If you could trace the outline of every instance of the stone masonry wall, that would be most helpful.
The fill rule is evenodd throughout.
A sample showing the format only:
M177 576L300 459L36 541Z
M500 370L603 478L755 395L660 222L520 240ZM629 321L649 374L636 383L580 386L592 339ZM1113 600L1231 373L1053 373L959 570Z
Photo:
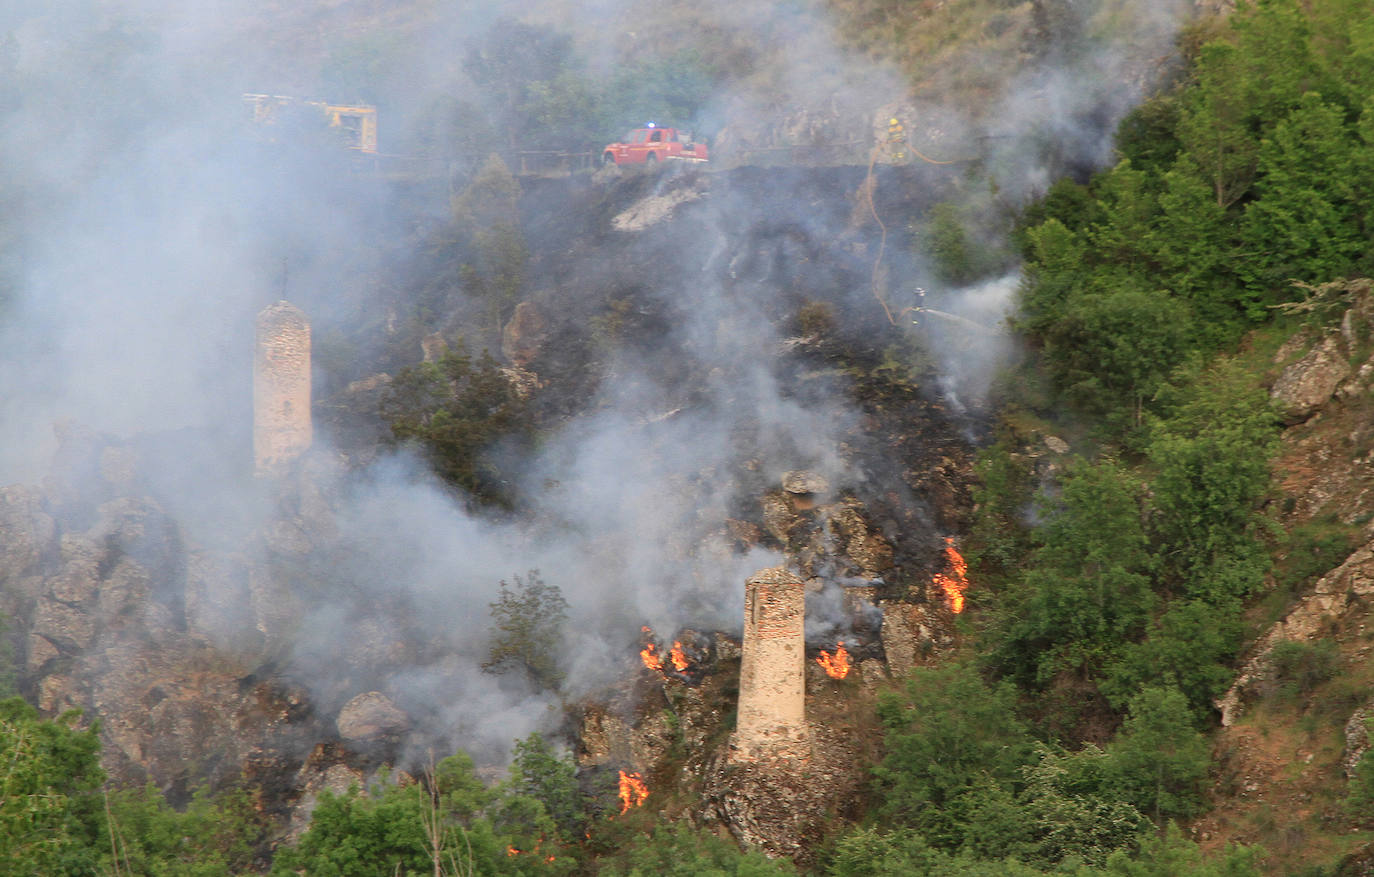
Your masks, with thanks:
M294 459L310 447L313 439L311 415L311 342L310 327L304 313L286 301L280 301L260 311L256 323L256 351L254 369L254 450L258 472L264 472Z
M760 571L747 581L737 726L731 742L731 761L753 761L807 756L808 736L805 714L804 584L782 566Z

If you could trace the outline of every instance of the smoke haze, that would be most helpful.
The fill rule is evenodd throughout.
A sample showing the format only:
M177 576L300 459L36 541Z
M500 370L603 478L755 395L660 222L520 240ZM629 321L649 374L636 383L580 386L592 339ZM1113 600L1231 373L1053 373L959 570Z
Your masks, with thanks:
M305 147L256 143L240 96L247 91L353 102L367 95L329 94L331 51L367 38L402 40L404 64L377 72L383 152L435 141L433 108L458 96L477 105L499 105L503 95L479 93L460 63L463 47L516 7L490 3L419 3L411 16L361 3L54 0L38 11L0 10L0 66L8 72L0 99L1 188L13 208L0 229L0 382L0 483L41 481L57 446L52 424L67 419L141 448L144 481L197 545L227 544L260 528L275 513L266 488L251 477L252 316L281 297L303 308L321 335L359 321L381 326L400 280L389 275L418 220L383 181ZM839 391L795 392L780 355L790 330L787 272L740 258L748 205L710 191L691 208L693 234L666 256L651 294L668 328L660 351L615 350L594 401L544 443L521 477L536 514L515 523L471 515L408 454L389 455L330 484L332 524L349 555L330 571L347 597L307 607L291 668L333 703L357 693L364 671L339 669L339 651L369 619L411 607L406 624L425 635L409 669L384 683L415 718L417 735L500 758L513 739L556 721L549 698L480 671L496 583L535 568L570 601L568 671L577 695L621 674L639 625L738 630L743 579L783 558L761 550L741 555L722 531L737 502L776 487L784 471L812 468L838 487L861 481L840 451L860 416ZM891 112L904 114L915 147L967 159L985 175L969 185L995 183L1005 204L1041 193L1059 172L1109 164L1113 127L1147 87L1140 59L1167 57L1187 2L1058 3L1073 20L1071 44L1048 43L980 106L953 105L927 87L910 96L896 67L844 49L824 11L813 4L710 2L654 18L645 2L538 3L528 20L576 28L578 56L594 76L611 72L628 47L654 48L619 22L638 21L659 45L748 47L756 66L710 96L700 122L747 155L766 129L860 141L858 165ZM932 307L989 328L931 333L925 340L953 398L977 406L1010 342L1000 325L1016 291L1016 272L963 289L941 288L921 254L893 246L892 305ZM853 238L875 250L871 225L855 232L849 203L820 206L799 196L789 217L815 239ZM878 308L866 281L834 295L870 320ZM453 153L453 166L477 167L486 156Z

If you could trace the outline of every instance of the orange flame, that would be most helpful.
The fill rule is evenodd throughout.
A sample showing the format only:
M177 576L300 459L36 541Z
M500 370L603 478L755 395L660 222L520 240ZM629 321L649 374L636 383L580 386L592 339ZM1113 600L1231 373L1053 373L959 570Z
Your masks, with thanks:
M656 646L652 643L648 643L640 653L641 659L644 665L648 669L653 670L661 673L663 669L663 657L657 653Z
M514 857L518 855L522 851L512 846L508 846L506 851L507 857Z
M627 774L623 769L619 774L619 796L622 803L621 814L625 813L632 807L637 807L642 805L650 793L640 773L636 772Z
M846 678L852 666L847 651L844 647L842 640L837 646L834 656L823 650L816 659L817 663L822 666L831 678L840 679Z
M685 654L684 650L680 641L675 641L670 651L670 657L672 665L677 672L685 671L689 665L689 661Z
M967 573L967 563L955 548L953 537L946 537L946 547L945 551L950 573L937 573L934 578L934 583L941 587L945 595L947 603L953 613L957 614L963 611L965 601L964 593L968 586Z

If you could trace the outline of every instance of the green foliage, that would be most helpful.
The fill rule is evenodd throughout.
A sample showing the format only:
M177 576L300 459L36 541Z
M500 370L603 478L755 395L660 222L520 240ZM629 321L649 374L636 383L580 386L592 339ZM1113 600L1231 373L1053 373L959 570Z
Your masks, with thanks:
M365 793L355 787L343 796L324 791L312 815L310 828L295 846L278 849L271 873L280 877L302 873L324 877L377 877L397 874L412 877L441 873L468 877L504 875L565 874L573 864L554 839L543 836L553 829L539 802L486 789L474 773L471 759L462 753L442 760L425 783L382 784ZM498 830L493 812L517 810L529 818Z
M447 481L469 493L477 502L509 506L513 501L506 473L492 453L498 441L518 443L530 434L532 427L528 408L490 355L485 352L475 361L460 344L436 360L403 370L394 379L382 404L382 416L389 422L395 440L419 443L438 474Z
M1180 404L1169 419L1156 424L1147 453L1156 473L1152 483L1155 512L1152 522L1152 541L1159 546L1164 580L1172 591L1216 603L1243 597L1257 588L1270 563L1263 539L1270 528L1260 509L1270 487L1269 461L1277 449L1277 420L1261 389L1236 385L1245 377L1230 366L1214 370L1212 377L1197 381L1190 389L1191 398Z
M1113 877L1258 877L1265 872L1260 869L1259 862L1264 856L1260 848L1229 845L1217 855L1210 859L1204 858L1200 849L1186 838L1174 823L1170 822L1162 836L1147 838L1136 857L1132 858L1121 852L1110 858L1104 873Z
M1295 593L1300 586L1333 570L1343 562L1356 547L1358 537L1356 529L1331 516L1301 523L1288 529L1284 554L1275 572L1277 582Z
M1258 179L1255 186L1256 199L1245 207L1241 235L1249 256L1241 263L1242 275L1256 291L1279 290L1291 279L1318 283L1348 273L1368 245L1358 211L1359 201L1364 195L1358 168L1367 165L1370 155L1355 135L1341 108L1324 102L1318 94L1308 92L1294 110L1261 142L1258 155Z
M611 857L600 861L597 873L611 877L764 877L795 874L797 870L786 860L771 860L758 851L741 852L736 843L706 831L693 829L681 821L671 826L656 825L651 834L637 834Z
M1213 703L1229 686L1235 677L1231 662L1243 642L1244 629L1239 605L1234 601L1217 604L1200 600L1175 601L1155 620L1146 639L1125 646L1118 660L1107 668L1101 688L1110 703L1120 710L1138 691L1147 686L1174 686L1185 695L1198 721L1210 720L1214 709Z
M250 795L245 789L212 796L206 788L198 790L185 810L180 812L169 806L158 790L150 785L140 790L122 790L108 794L108 811L114 847L111 864L130 873L152 877L224 877L251 872L256 847L264 838L267 828Z
M561 683L565 675L558 667L558 657L568 605L557 586L548 584L541 579L537 570L531 570L523 580L517 574L514 588L501 580L499 597L490 607L494 632L487 661L481 666L486 670L499 673L514 668L521 669L535 690L555 690Z
M102 823L95 793L105 777L99 766L99 743L96 726L81 731L76 727L79 712L69 712L52 721L40 720L36 711L17 696L0 702L0 860L12 874L95 875Z
M1268 655L1270 675L1266 681L1269 695L1283 702L1291 703L1310 698L1318 686L1333 678L1341 668L1342 660L1338 644L1330 640L1318 640L1313 642L1294 640L1282 640L1274 645Z
M954 286L967 286L997 267L988 258L989 248L970 236L958 206L949 202L941 202L930 209L924 251L933 260L936 276L945 283Z
M428 872L432 866L426 850L422 824L423 798L418 787L390 787L377 796L363 796L356 787L340 797L325 789L312 813L310 828L295 847L278 851L272 874L285 876L301 872L328 877L368 877L394 873L419 875Z
M957 848L964 840L967 823L963 811L978 805L977 791L987 782L1009 789L1020 780L1020 769L1030 757L1030 740L1026 728L1015 716L1015 692L1005 683L989 688L971 667L957 664L935 669L917 668L902 691L882 695L876 709L885 733L886 756L874 772L885 798L881 809L886 817L913 826L938 847Z
M601 93L603 128L618 139L625 131L652 121L692 129L698 124L703 109L721 82L723 72L699 49L686 48L676 51L655 51L652 58L639 57L620 65Z
M1094 746L1089 745L1079 752L1067 754L1040 747L1038 762L1025 768L1026 789L1023 793L1023 818L1032 842L1021 856L1028 863L1047 868L1074 861L1101 867L1118 851L1134 851L1150 825L1133 805L1122 800L1112 784L1113 759Z
M1170 824L1162 836L1145 836L1138 851L1121 849L1112 854L1103 866L1068 863L1045 870L1011 859L996 861L979 860L965 854L955 856L931 847L919 834L909 830L885 832L870 829L858 830L839 841L825 874L835 877L1038 877L1051 874L1079 877L1260 877L1259 860L1263 853L1256 848L1229 847L1211 858L1205 858L1197 845L1186 839L1174 824Z
M1292 297L1292 280L1321 284L1367 268L1373 259L1374 125L1364 78L1372 73L1370 28L1336 24L1344 10L1354 22L1369 18L1345 0L1264 0L1241 7L1193 57L1188 83L1178 92L1147 103L1124 121L1117 141L1125 160L1084 187L1062 183L1025 212L1019 233L1026 265L1020 326L1041 346L1049 370L1066 401L1108 421L1104 436L1132 448L1142 415L1161 413L1155 398L1174 367L1235 341L1243 330L1273 317L1269 306Z
M1067 472L1061 491L1037 535L1042 540L1019 587L1009 595L1001 612L1001 622L992 632L991 665L1026 686L1043 686L1062 672L1092 675L1114 656L1122 644L1143 633L1155 601L1150 578L1152 563L1142 522L1141 486L1121 465L1106 459L1096 464L1082 464Z
M460 274L466 291L487 304L490 319L498 332L508 310L514 306L524 285L524 275L530 252L520 227L518 204L520 186L500 156L492 154L462 193L452 198L451 207L459 242L471 256L471 260L463 265Z
M1147 99L1126 115L1118 127L1115 141L1117 150L1132 166L1153 176L1160 175L1172 166L1182 146L1176 133L1180 109L1178 102L1173 96L1161 95Z
M566 839L581 836L588 818L587 803L578 786L575 764L570 755L558 756L550 744L537 732L516 743L509 785L514 794L538 802Z
M1001 579L1011 574L1031 548L1029 514L1032 504L1033 472L1030 458L1012 453L1018 437L1004 432L993 445L980 450L975 467L976 484L973 489L974 517L965 555L984 581L991 574Z
M955 856L930 846L920 834L907 828L885 833L869 829L853 832L838 843L831 863L826 873L835 877L1034 877L1044 872L1014 861L979 862L970 856Z
M1147 687L1131 700L1127 719L1121 732L1108 749L1109 760L1106 769L1112 785L1125 800L1156 819L1193 816L1202 811L1204 785L1209 765L1209 749L1206 739L1195 729L1193 715L1185 695L1173 688Z

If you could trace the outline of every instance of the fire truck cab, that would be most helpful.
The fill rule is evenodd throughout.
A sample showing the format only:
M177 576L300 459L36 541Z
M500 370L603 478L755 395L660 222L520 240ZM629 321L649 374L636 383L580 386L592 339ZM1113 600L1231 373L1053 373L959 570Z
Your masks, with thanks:
M706 143L695 142L689 132L670 127L660 127L653 123L627 133L624 141L609 144L603 149L602 164L652 164L668 160L703 162L709 160Z

